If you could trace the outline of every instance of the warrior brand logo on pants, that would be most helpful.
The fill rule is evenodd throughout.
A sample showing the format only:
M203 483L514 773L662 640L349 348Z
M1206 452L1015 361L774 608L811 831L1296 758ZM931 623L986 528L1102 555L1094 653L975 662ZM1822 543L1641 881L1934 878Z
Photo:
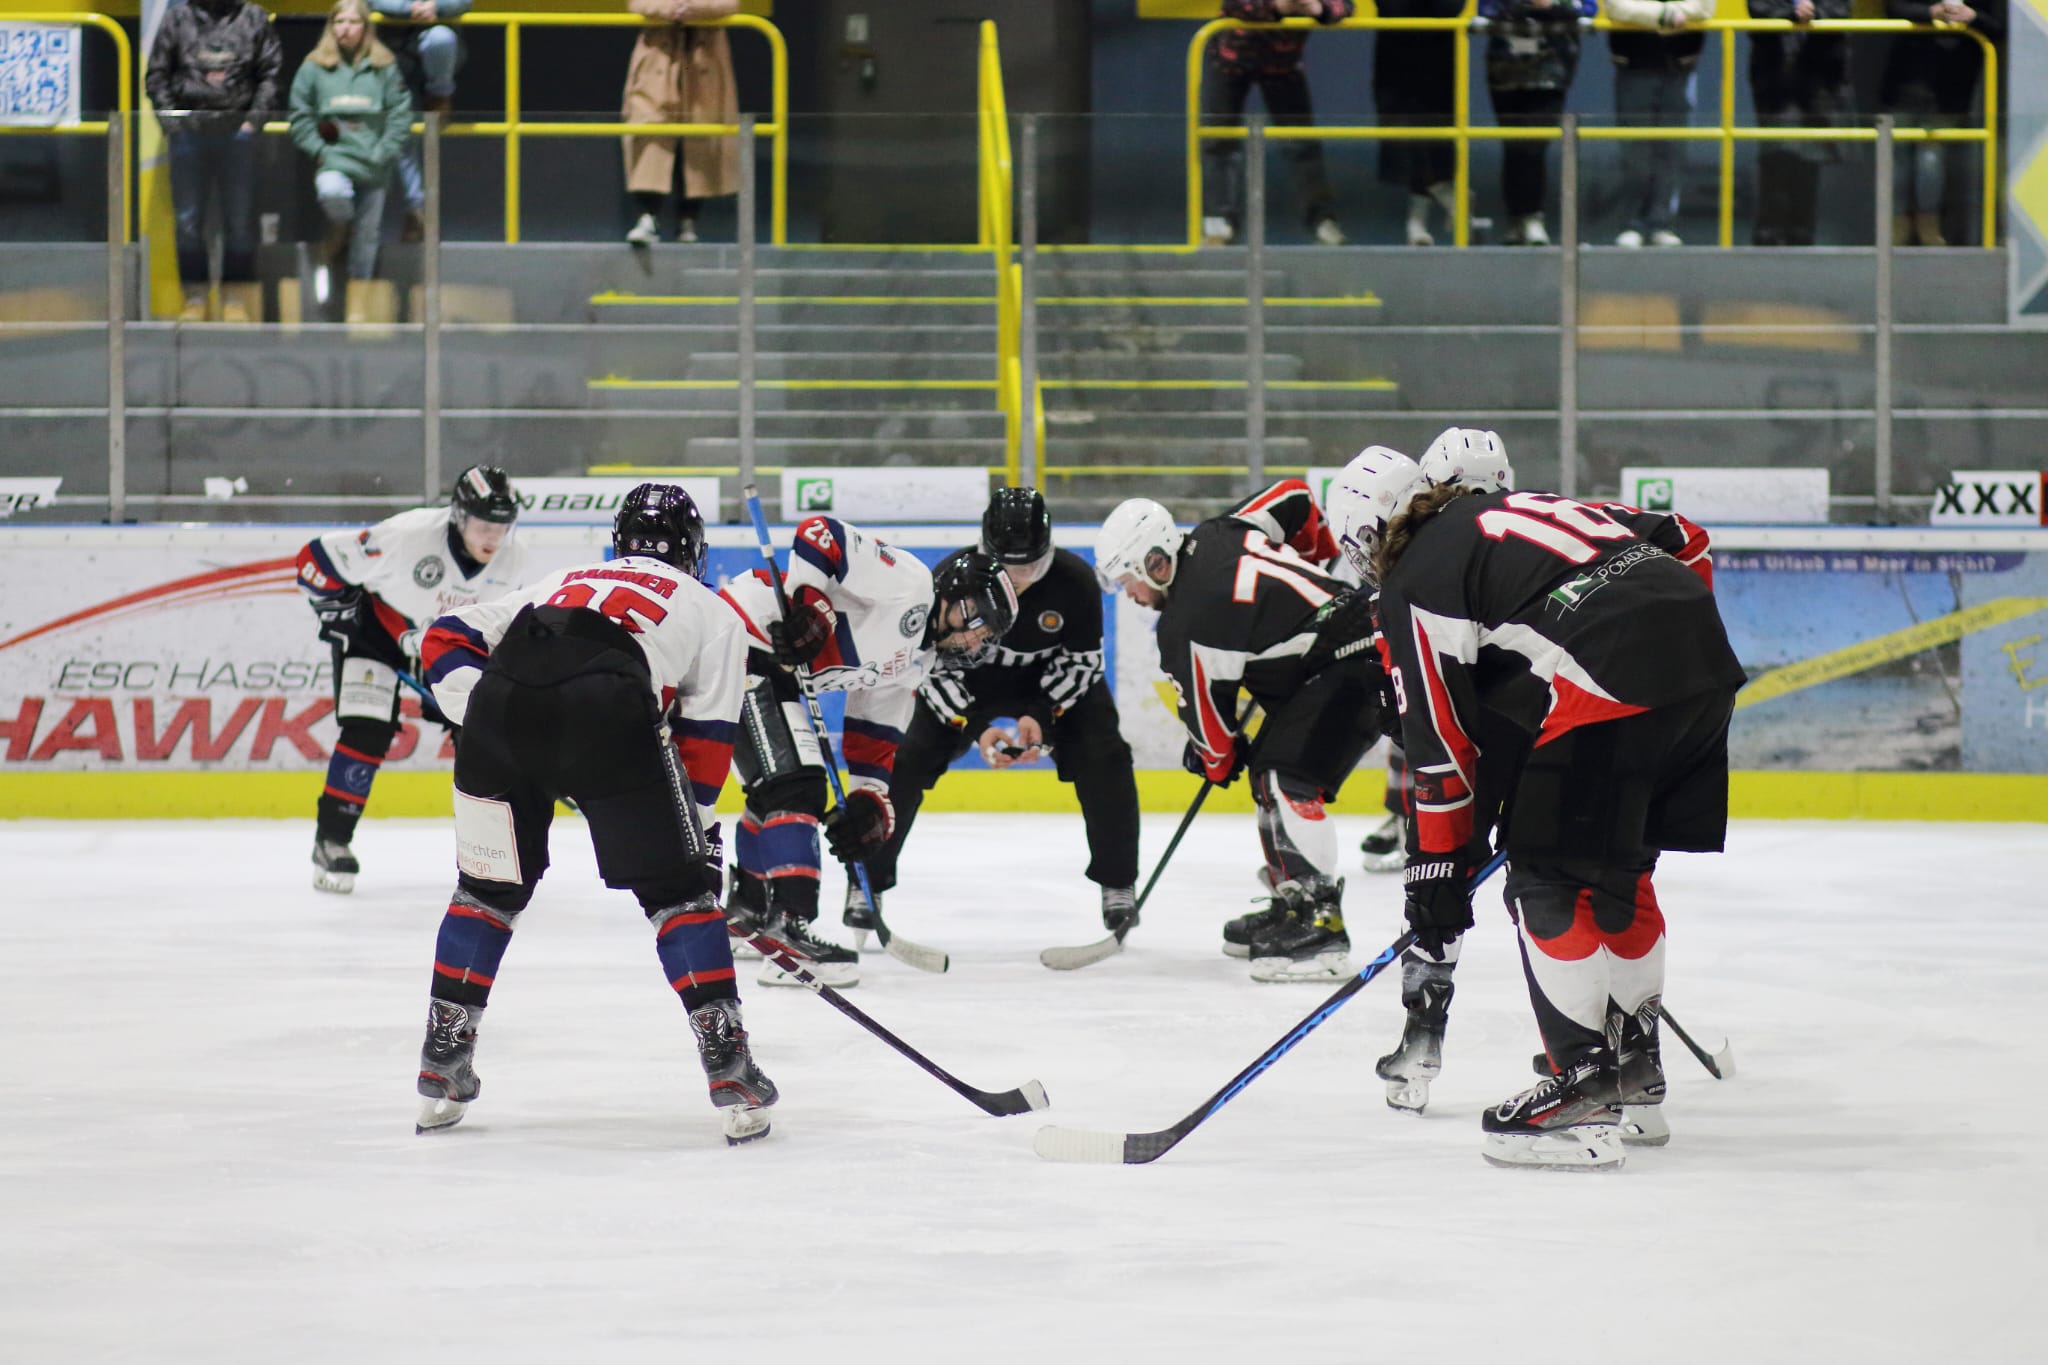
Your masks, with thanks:
M834 504L834 480L827 478L805 478L797 480L795 513L832 512Z

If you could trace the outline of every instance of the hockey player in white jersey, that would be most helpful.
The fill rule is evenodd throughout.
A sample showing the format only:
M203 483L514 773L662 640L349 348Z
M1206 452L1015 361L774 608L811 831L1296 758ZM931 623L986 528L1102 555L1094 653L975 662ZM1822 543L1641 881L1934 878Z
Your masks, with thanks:
M750 1057L718 893L723 865L712 809L728 773L746 675L744 626L700 579L704 539L701 520L687 492L673 485L642 484L624 499L613 530L615 559L560 572L525 592L460 609L432 623L421 654L438 703L463 730L454 772L459 883L439 929L418 1087L425 1100L419 1131L452 1126L481 1089L473 1063L477 1029L515 925L549 864L548 835L557 797L575 799L587 822L604 883L633 892L650 922L662 971L687 1008L712 1096L732 1143L765 1136L776 1089Z
M823 982L841 988L858 982L858 954L811 931L820 907L820 825L835 857L852 864L885 845L895 824L889 789L895 758L932 650L967 651L1002 636L1016 619L1016 594L995 558L977 552L952 565L940 583L917 557L833 517L811 516L797 525L784 582L790 613L784 618L765 569L732 580L723 591L750 633L750 677L735 760L748 801L735 843L736 865L727 910L738 930L764 929L810 962L810 970ZM827 816L824 760L812 732L794 672L805 667L820 691L846 692L842 751L849 777L845 801ZM771 961L760 977L763 984L797 984Z
M364 530L339 530L317 537L299 551L297 579L334 651L335 711L340 730L316 809L315 888L335 893L351 892L359 866L350 844L376 774L397 732L401 672L417 677L419 642L424 628L452 609L505 594L526 582L524 549L512 533L519 509L512 484L503 469L475 465L458 478L448 507L424 507L398 514Z

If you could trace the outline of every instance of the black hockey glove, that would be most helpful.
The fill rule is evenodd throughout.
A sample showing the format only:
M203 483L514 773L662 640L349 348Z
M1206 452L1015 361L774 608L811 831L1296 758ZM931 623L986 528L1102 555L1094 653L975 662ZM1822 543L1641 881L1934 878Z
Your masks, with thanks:
M1233 736L1231 752L1221 764L1213 768L1191 738L1185 745L1182 760L1184 768L1194 774L1202 777L1219 787L1228 787L1243 772L1249 748L1243 735Z
M320 637L347 649L356 642L360 635L364 594L360 588L351 588L333 597L312 599L311 605L320 626Z
M1418 943L1440 959L1446 944L1474 925L1470 889L1471 869L1468 857L1463 854L1426 854L1410 861L1404 870L1406 919L1417 936Z
M1364 589L1355 589L1332 598L1319 609L1312 622L1317 637L1303 659L1304 668L1312 675L1334 663L1372 651L1376 627L1375 593Z
M893 810L887 797L870 788L860 787L847 792L843 802L825 815L821 823L827 842L834 857L847 864L859 862L887 842L893 830Z
M770 642L777 662L790 669L808 665L820 654L831 639L837 623L837 617L829 601L813 588L800 587L783 620L769 625Z

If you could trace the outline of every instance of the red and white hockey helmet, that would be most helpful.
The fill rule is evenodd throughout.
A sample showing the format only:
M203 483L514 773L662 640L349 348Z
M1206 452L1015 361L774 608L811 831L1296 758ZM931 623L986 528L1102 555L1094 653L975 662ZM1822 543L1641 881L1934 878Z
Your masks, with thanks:
M1481 492L1508 492L1515 488L1513 471L1498 433L1491 430L1453 427L1445 430L1436 437L1419 461L1423 473L1434 485L1454 484Z
M1407 455L1386 446L1372 445L1357 454L1329 484L1325 501L1333 535L1347 560L1366 582L1374 582L1370 562L1390 521L1404 510L1413 498L1428 488L1429 482L1421 467Z
M1105 591L1115 592L1126 578L1136 577L1156 589L1165 590L1173 579L1177 555L1184 537L1167 509L1156 501L1136 497L1119 504L1105 521L1097 536L1095 565L1098 579Z

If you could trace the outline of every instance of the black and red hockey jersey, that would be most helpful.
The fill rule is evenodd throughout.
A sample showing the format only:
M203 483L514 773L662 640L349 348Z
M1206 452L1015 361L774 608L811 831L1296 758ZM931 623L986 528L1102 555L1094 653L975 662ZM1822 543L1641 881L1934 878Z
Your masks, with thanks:
M1493 711L1527 733L1537 746L1575 727L1626 716L1718 689L1739 687L1744 679L1704 577L1600 509L1543 492L1513 492L1460 496L1424 525L1380 586L1381 649L1394 687L1408 760L1414 776L1415 824L1410 851L1447 853L1464 847L1472 835L1481 708Z
M1234 759L1239 690L1246 690L1269 709L1295 692L1307 675L1304 657L1315 642L1317 610L1350 587L1317 567L1335 556L1335 543L1305 481L1285 478L1222 515L1199 524L1182 542L1156 636L1161 666L1174 687L1183 724L1214 781L1226 777Z

